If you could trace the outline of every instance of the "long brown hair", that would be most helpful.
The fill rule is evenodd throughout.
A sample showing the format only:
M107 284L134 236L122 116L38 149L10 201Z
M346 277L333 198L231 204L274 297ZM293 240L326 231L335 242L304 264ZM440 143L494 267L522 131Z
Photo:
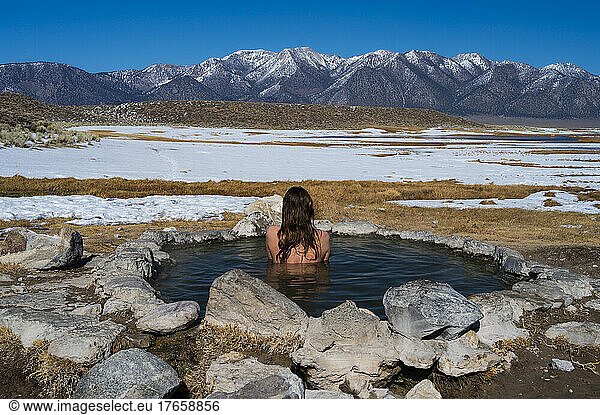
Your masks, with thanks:
M278 243L279 251L276 256L277 261L281 263L286 263L293 249L300 246L304 249L303 255L306 259L308 252L313 251L315 254L315 260L319 253L318 233L313 223L314 215L314 210L312 200L308 192L302 187L296 186L290 188L286 193L283 199L282 220L282 224L278 234L279 241Z

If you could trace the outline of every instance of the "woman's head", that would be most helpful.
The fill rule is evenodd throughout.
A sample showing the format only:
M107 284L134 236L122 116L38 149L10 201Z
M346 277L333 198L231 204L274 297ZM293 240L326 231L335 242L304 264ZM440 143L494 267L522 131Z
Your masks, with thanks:
M278 233L280 250L277 256L278 262L286 262L293 248L300 246L304 249L305 256L312 252L314 255L318 255L317 232L313 225L314 211L312 199L307 191L303 187L296 186L290 188L286 193L283 199L282 220L281 228Z

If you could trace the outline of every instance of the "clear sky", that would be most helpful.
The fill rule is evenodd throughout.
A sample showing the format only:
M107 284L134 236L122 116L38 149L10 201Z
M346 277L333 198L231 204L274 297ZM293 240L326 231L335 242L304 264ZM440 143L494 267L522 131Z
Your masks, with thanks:
M276 51L289 47L307 46L319 52L347 57L379 49L403 52L413 49L434 51L448 57L463 52L478 52L491 59L521 61L538 67L557 62L572 62L595 74L600 74L600 1L450 1L379 1L375 0L351 1L211 1L86 1L1 1L2 22L0 29L0 63L35 61L43 60L67 63L91 72L131 68L140 69L154 63L196 64L210 57L221 57L240 49L264 49Z

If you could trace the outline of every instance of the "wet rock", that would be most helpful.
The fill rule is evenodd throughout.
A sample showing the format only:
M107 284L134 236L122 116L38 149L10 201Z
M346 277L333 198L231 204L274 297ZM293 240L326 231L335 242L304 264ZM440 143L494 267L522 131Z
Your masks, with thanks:
M115 251L118 254L125 252L136 251L143 252L148 249L153 253L151 258L158 269L163 266L172 262L172 261L168 253L165 252L160 249L159 245L151 241L136 240L134 241L127 242L118 246Z
M80 261L83 253L83 241L81 235L77 232L67 228L62 229L59 236L54 236L38 234L24 228L17 228L13 231L19 234L26 240L26 249L20 251L0 256L0 263L15 263L27 268L40 270L61 269L67 268L76 264Z
M600 346L600 324L591 322L567 322L565 323L561 323L551 326L545 333L546 337L553 339L560 337L564 337L566 340L575 345L586 346Z
M504 271L517 275L524 276L529 276L529 272L530 270L525 259L521 253L515 250L505 247L497 246L494 252L493 259L501 266Z
M305 392L305 399L355 399L352 395L345 393L337 391L321 390L310 390L306 389Z
M157 270L152 252L149 248L126 248L115 254L111 259L104 267L104 271L114 271L121 273L138 276L146 280L147 280L155 276Z
M385 312L394 331L406 336L418 338L438 338L449 340L457 338L484 316L477 305L460 294L447 284L428 280L414 280L397 287L392 287L387 290L384 296L383 301Z
M478 372L483 372L496 365L502 362L502 358L489 350L486 346L480 344L476 334L472 331L466 333L458 339L446 343L445 350L440 357L437 364L438 370L446 375L456 377Z
M229 393L223 392L212 392L206 399L305 399L305 392L303 382L299 377L293 374L277 374L247 384L237 391Z
M560 284L553 280L541 279L537 280L529 281L522 281L513 285L512 290L528 295L540 297L553 303L552 307L557 308L563 306L567 306L571 304L574 296L564 291Z
M227 241L236 239L231 230L212 230L192 232L178 231L170 231L148 230L141 235L136 242L153 242L158 245L161 249L166 248L178 248L212 242Z
M315 220L313 223L316 229L328 232L332 232L331 231L333 224L328 220Z
M128 349L117 352L103 362L95 365L84 375L75 388L72 398L79 399L157 399L170 397L179 385L180 381L176 371L169 365L158 357L140 349Z
M438 390L436 389L434 384L428 379L424 379L407 392L405 399L442 399L442 397Z
M214 280L210 288L204 322L220 326L236 325L240 328L259 335L283 337L287 335L302 336L308 324L308 316L298 305L259 279L251 276L244 272L236 269L227 272Z
M392 334L387 323L383 321L370 312L360 309L351 301L347 301L336 308L324 311L321 317L310 319L303 347L292 354L292 360L304 374L308 385L321 389L349 392L362 398L369 398L375 383L387 381L398 372L400 360L408 365L422 368L431 367L437 357L432 348L423 342Z
M48 347L48 353L57 357L67 359L82 364L95 364L107 358L111 353L113 344L120 333L125 330L125 326L107 320L100 323L88 326L81 326L74 329L59 337L51 342Z
M292 373L289 368L277 365L269 365L259 362L256 358L247 356L236 352L230 352L213 361L206 373L206 385L212 385L213 392L220 392L231 393L239 390L249 383L257 381L276 375L290 376Z
M244 212L246 216L248 216L255 212L259 212L263 214L268 217L271 222L276 225L280 225L282 219L283 197L279 195L275 194L272 196L264 197L256 200L245 207Z
M331 232L335 234L344 235L350 235L354 236L375 234L381 227L370 222L366 221L344 220L344 221L335 223L332 225Z
M572 362L559 359L552 359L551 367L554 369L569 372L573 371L575 369L573 364L572 363Z
M472 255L480 255L489 257L493 257L496 250L496 248L493 244L473 239L465 238L464 244L462 248L465 253Z
M165 304L158 307L149 312L136 322L137 328L145 332L161 334L169 334L184 329L196 321L200 312L200 306L194 301L181 301L173 303Z
M232 230L233 234L239 237L253 237L266 235L266 229L274 223L268 216L261 212L257 211L245 217L236 224Z

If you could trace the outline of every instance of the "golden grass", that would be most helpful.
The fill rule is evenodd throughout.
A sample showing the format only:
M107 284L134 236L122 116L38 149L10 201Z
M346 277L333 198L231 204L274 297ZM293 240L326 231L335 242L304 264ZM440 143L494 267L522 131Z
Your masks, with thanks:
M579 138L578 141L584 143L600 143L600 137L587 137L583 138Z
M28 273L27 269L17 264L5 263L0 263L0 274L6 274L17 278L26 276Z
M588 154L593 154L600 153L600 150L590 150L564 149L556 149L552 150L529 150L528 153L531 154L541 155L562 154L566 154L570 155L575 154L575 155Z
M497 203L495 201L491 200L483 200L478 204L483 205L497 205Z
M543 206L547 207L551 207L562 206L562 204L554 199L548 198L549 199L545 199L543 203Z
M4 364L13 364L17 366L24 366L25 350L18 336L17 336L8 328L0 326L0 361Z

